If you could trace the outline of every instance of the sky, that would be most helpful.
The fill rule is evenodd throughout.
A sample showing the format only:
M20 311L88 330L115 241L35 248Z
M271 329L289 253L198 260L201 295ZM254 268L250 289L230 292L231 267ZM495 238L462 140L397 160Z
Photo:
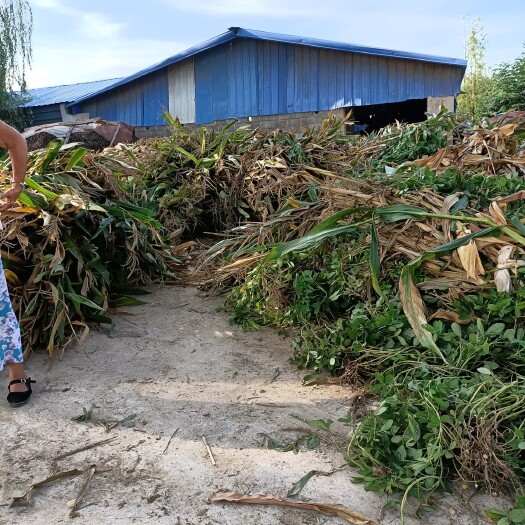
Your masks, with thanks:
M115 78L127 76L220 34L233 26L412 52L458 58L465 58L465 36L470 30L472 19L479 17L486 39L485 63L492 68L502 62L511 62L525 50L525 4L524 0L479 1L454 0L267 0L29 0L33 13L33 54L32 69L27 72L28 89Z

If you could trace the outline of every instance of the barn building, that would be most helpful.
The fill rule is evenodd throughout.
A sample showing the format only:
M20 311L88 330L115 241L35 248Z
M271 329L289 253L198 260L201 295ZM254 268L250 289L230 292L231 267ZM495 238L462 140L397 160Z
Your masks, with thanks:
M467 64L463 60L264 32L234 27L223 34L171 57L166 60L66 104L66 108L73 116L79 114L124 122L136 126L137 136L153 136L164 131L163 112L168 111L184 124L207 125L222 125L232 117L265 129L283 128L298 132L308 126L318 124L332 112L342 117L352 110L354 119L371 131L397 119L407 122L424 121L426 112L435 112L442 104L453 111Z
M72 116L70 111L66 107L67 104L79 98L87 96L110 86L122 79L118 78L114 79L67 85L39 88L28 90L25 96L26 102L21 106L30 110L29 115L30 126L42 125L64 121L77 120L82 118L82 115Z

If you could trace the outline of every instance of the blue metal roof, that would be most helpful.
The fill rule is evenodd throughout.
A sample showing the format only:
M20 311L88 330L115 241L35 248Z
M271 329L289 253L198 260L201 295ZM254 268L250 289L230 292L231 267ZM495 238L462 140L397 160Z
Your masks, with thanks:
M104 89L112 85L121 80L120 77L115 79L103 80L98 81L49 87L38 88L27 90L28 101L22 107L32 107L50 105L71 102L81 97L85 97Z
M128 83L166 67L236 39L246 39L291 44L330 50L343 51L361 54L404 59L461 67L466 68L467 62L462 59L444 57L392 50L311 38L302 37L252 30L236 27L232 27L225 33L192 47L165 60L122 79L109 86L104 87L93 93L81 95L68 105L76 104L106 92L114 88Z
M464 59L460 59L430 55L401 51L379 48L312 38L302 37L238 28L230 28L230 31L236 33L237 37L300 45L318 48L343 51L371 55L417 60L442 64L462 66L466 67L467 63Z

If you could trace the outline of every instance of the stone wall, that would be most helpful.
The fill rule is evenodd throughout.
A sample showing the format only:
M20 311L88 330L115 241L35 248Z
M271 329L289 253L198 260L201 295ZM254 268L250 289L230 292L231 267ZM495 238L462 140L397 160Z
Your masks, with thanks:
M427 113L432 115L439 113L441 105L445 107L448 112L455 112L455 100L456 100L454 96L448 96L444 97L427 97Z
M345 115L345 109L337 109L330 111L324 111L301 113L285 114L251 117L238 119L236 127L249 125L253 128L258 128L264 131L271 131L279 128L293 133L300 134L310 127L317 127L321 125L323 121L333 115L342 119ZM225 125L227 121L220 121L213 124L211 127L220 127Z
M319 127L330 115L334 115L338 118L342 119L345 115L345 109L337 109L330 111L325 111L301 113L260 116L239 118L233 127L237 128L243 126L249 126L252 128L258 128L264 131L272 131L279 128L293 133L300 134L304 132L308 127ZM148 138L164 136L168 136L171 132L167 126L137 126L135 129L135 135L139 138ZM228 124L231 120L222 120L201 126L210 129L219 129ZM185 124L184 127L195 127L195 124Z
M169 126L162 125L164 126L135 126L135 136L140 139L143 138L150 138L168 136L171 134Z

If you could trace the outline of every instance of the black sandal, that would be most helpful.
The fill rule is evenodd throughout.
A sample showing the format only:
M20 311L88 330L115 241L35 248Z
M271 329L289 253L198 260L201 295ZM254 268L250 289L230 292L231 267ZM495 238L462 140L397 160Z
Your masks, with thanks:
M31 384L37 382L29 378L25 378L21 379L15 379L10 382L8 387L9 393L7 397L7 400L10 406L13 408L19 407L26 404L30 397L32 392ZM11 392L10 387L15 384L26 384L27 390L23 392Z

